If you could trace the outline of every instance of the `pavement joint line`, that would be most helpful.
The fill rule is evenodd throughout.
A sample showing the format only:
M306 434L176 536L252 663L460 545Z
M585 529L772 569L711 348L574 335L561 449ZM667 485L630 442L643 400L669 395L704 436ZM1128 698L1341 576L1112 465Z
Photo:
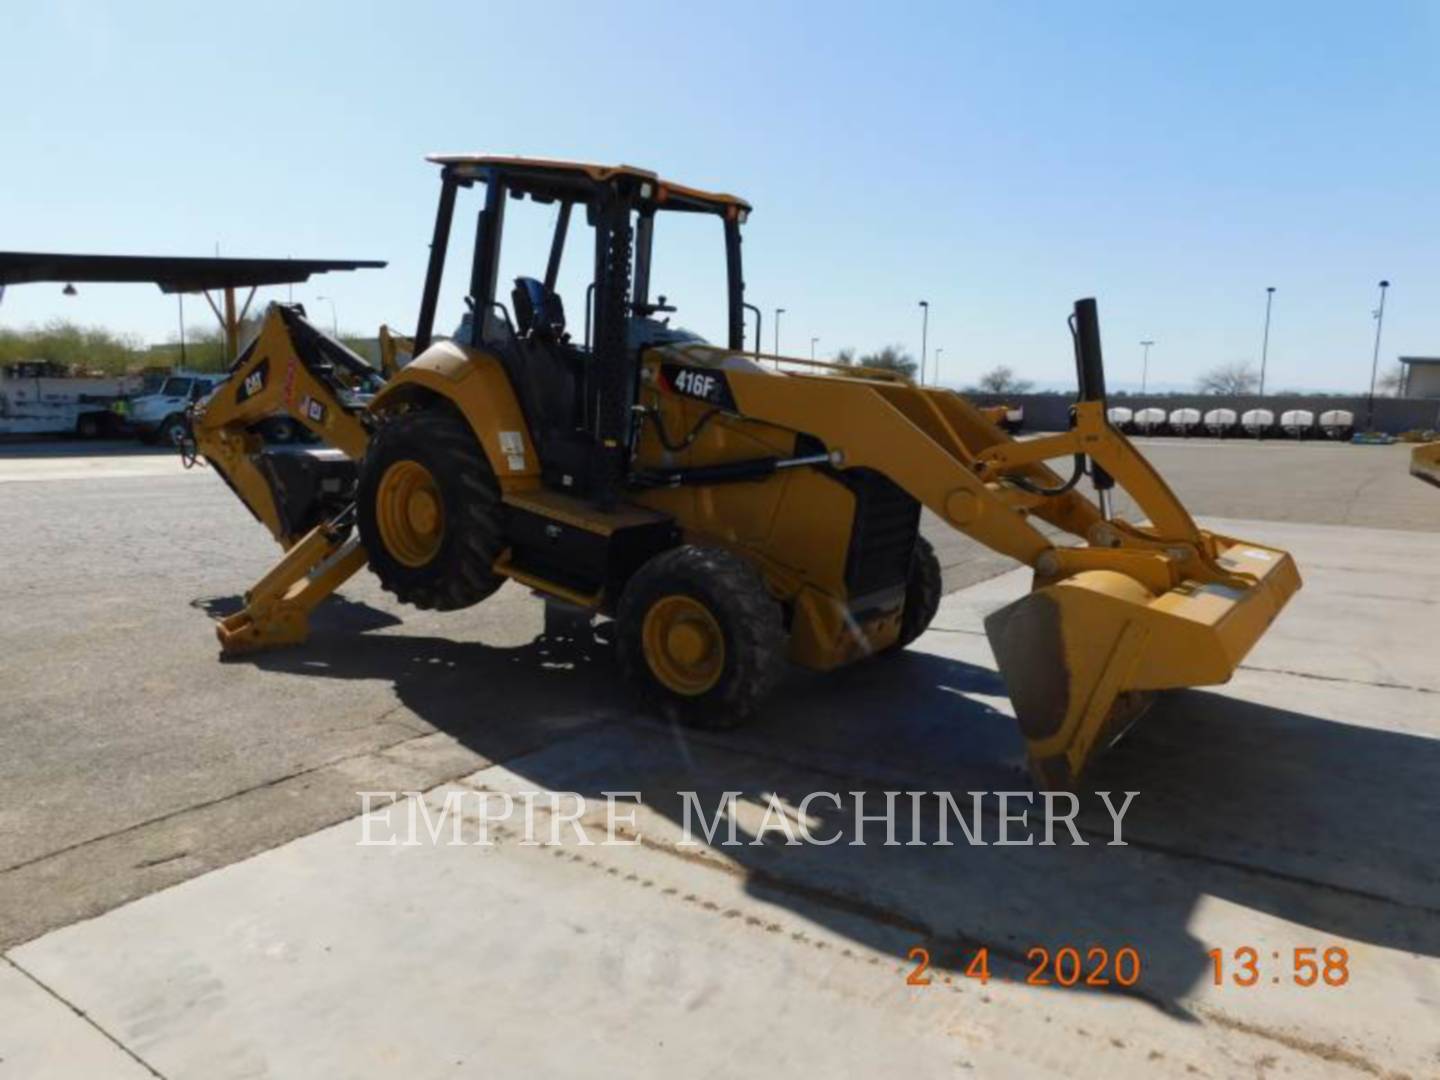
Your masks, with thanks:
M439 733L433 730L425 732L356 754L343 755L307 768L209 800L178 809L125 827L115 831L86 839L0 869L0 875L29 867L97 843L101 843L192 812L208 808L347 762L373 756L384 757L393 763L402 763L388 753L414 741ZM502 765L509 761L570 740L603 727L607 721L599 720L585 725L555 741L528 746L503 759L483 758L489 765ZM437 779L426 791L461 781L476 771L475 763L468 763L462 771ZM291 835L250 853L246 859L301 838ZM144 865L157 865L191 853L184 852L167 856ZM351 810L345 810L344 815L319 828L340 823L357 815ZM223 867L211 865L200 872L207 873Z
M651 838L619 826L615 833L638 842L647 849L713 872L740 879L759 892L777 893L921 937L933 956L960 955L978 947L1024 970L1029 962L1026 954L1011 945L968 934L938 933L926 922L849 893L801 884L762 868L742 867L706 854L703 850L683 851L676 844ZM1364 1056L1341 1045L1302 1038L1290 1033L1241 1020L1219 1009L1201 1004L1190 1007L1180 1002L1154 997L1138 985L1134 987L1111 986L1102 992L1150 1006L1165 1016L1184 1022L1210 1023L1269 1041L1310 1057L1341 1064L1371 1075L1385 1075ZM682 899L711 912L730 918L738 912L689 892ZM571 853L571 860L616 877L617 869L604 867L597 859ZM537 846L559 857L565 852L564 844L521 845L514 846ZM513 832L502 827L493 830L498 839L513 839ZM764 929L784 933L782 923L771 921ZM786 936L803 945L803 932L791 932ZM847 948L841 955L859 960L858 954ZM482 785L469 785L479 791L495 790ZM964 992L960 982L950 985L952 990ZM540 813L547 818L554 816L542 806ZM1000 978L1020 986L1021 980ZM753 916L746 921L761 922Z
M940 933L924 921L847 892L799 883L762 868L739 866L707 854L704 850L686 851L674 843L655 839L617 825L613 832L656 853L741 881L756 889L804 900L811 904L921 937L934 955L942 955L941 949L957 955L973 948L983 948L1024 970L1028 964L1025 952L1013 946L973 935ZM1168 1016L1192 1021L1197 1018L1182 1006L1148 995L1137 983L1136 987L1112 986L1105 992L1128 998L1150 1006ZM618 876L617 869L605 867L599 860L574 853L570 859L611 876ZM706 909L728 916L731 912L690 892L682 898ZM566 850L564 844L522 842L513 846L546 849L559 856ZM502 840L513 839L514 831L498 826L492 834ZM766 929L783 932L781 924L772 920ZM538 813L548 819L554 816L548 808L540 807ZM469 785L476 790L486 792L496 791L484 785ZM854 957L854 953L847 948L843 954Z
M296 771L210 799L188 805L124 827L115 831L94 836L4 867L0 867L0 875L25 868L103 841L110 840L195 811L212 807L340 764L374 755L379 756L402 745L430 735L435 732L424 732L358 753L338 756Z
M160 1072L114 1035L87 1013L60 994L42 980L5 953L0 955L0 959L86 1023L111 1044L158 1080L167 1080Z
M1235 1018L1218 1009L1201 1005L1196 1009L1197 1014L1226 1029L1271 1040L1297 1052L1321 1059L1331 1064L1342 1064L1370 1075L1400 1078L1405 1075L1385 1071L1359 1053L1334 1043L1328 1043L1303 1038L1293 1034L1273 1030L1265 1026Z
M1393 689L1428 694L1440 694L1440 689L1403 683L1362 679L1289 669L1241 663L1236 669L1278 675L1386 689ZM984 631L962 627L946 627L933 625L926 629L928 633L960 634L977 637L989 637Z
M311 774L340 763L380 753L420 737L410 736L392 743L356 754L339 756L293 772L210 799L188 805L132 824L111 832L94 836L4 867L0 867L0 874L5 874L31 866L94 844L119 837L191 812L219 805L237 798Z
M1391 689L1433 695L1440 694L1440 689L1396 682L1362 679L1289 669L1242 663L1236 667L1240 670L1383 689ZM961 627L939 627L932 625L927 629L927 633L961 634L978 637L988 637L984 631Z
M1321 681L1385 689L1391 689L1431 695L1440 694L1440 689L1428 687L1384 681L1377 681L1280 668L1241 664L1238 669L1243 670Z
M1187 861L1214 865L1257 877L1278 880L1289 884L1326 890L1345 896L1439 917L1440 908L1399 899L1368 890L1309 878L1302 875L1179 847L1141 838L1127 841L1129 846ZM849 782L878 786L882 790L891 782L859 774L845 772L830 766L795 759L787 755L770 753L753 745L729 746L698 736L693 729L688 735L705 746L734 754L746 754L760 759ZM1107 831L1077 823L1076 827L1083 835L1104 840L1112 835ZM654 722L636 719L627 724L658 734L660 726ZM981 812L987 819L998 820L998 814L982 805ZM942 778L926 778L938 784L943 783Z

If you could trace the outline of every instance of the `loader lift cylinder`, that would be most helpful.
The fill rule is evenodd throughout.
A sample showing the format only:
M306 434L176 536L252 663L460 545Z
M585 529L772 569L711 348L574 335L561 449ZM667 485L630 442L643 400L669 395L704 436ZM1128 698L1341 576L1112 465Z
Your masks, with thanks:
M1097 304L1093 298L1083 298L1074 303L1074 331L1079 397L1079 401L1104 403L1106 397L1105 378L1100 338ZM1103 517L1107 520L1112 518L1110 492L1114 485L1114 480L1105 469L1091 459L1089 469Z

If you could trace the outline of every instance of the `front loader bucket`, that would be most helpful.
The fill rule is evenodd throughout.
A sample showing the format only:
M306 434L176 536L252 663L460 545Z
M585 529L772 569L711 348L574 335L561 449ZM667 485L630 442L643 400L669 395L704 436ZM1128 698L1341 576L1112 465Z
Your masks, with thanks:
M1412 452L1410 470L1412 475L1433 485L1440 486L1440 441L1417 445Z
M1042 587L987 617L986 630L1026 741L1031 772L1039 788L1060 789L1075 787L1096 756L1109 746L1144 712L1156 691L1224 683L1301 584L1296 568L1288 553L1216 536L1220 564L1249 584L1244 587L1188 582L1157 595L1133 578L1112 570L1090 570Z

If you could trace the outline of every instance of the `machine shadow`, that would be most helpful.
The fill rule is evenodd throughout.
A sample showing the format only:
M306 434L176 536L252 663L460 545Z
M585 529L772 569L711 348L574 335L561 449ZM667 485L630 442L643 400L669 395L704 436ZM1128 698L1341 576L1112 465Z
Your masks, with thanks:
M1061 825L1054 846L1039 846L1044 831L1032 812L1033 846L994 846L1000 826L993 795L983 800L979 847L968 844L951 818L951 846L937 846L941 791L969 811L967 792L1029 792L1020 743L997 674L981 666L916 651L878 660L821 678L796 675L757 722L735 733L696 732L638 712L615 667L607 625L592 631L550 632L517 649L393 634L317 635L306 648L255 657L264 668L342 679L385 679L420 718L540 789L575 792L601 802L604 792L640 791L643 807L669 822L646 841L667 848L692 817L698 857L723 861L745 874L747 891L764 903L895 957L899 986L911 947L924 945L940 972L962 972L977 947L988 946L994 977L1025 979L1031 948L1134 947L1142 958L1143 978L1133 992L1167 1010L1211 972L1208 949L1254 944L1244 940L1203 940L1192 931L1199 906L1219 900L1246 909L1226 925L1257 928L1274 916L1314 930L1304 943L1325 946L1328 934L1440 957L1440 884L1424 823L1440 806L1433 779L1440 771L1440 742L1192 691L1166 699L1099 767L1087 788L1139 792L1124 819L1125 846L1112 846L1112 819L1091 791L1077 819L1088 846L1073 846ZM816 843L789 844L775 826L756 838L761 808L772 795L793 810L812 792L835 792L842 803L812 799L807 816ZM886 790L926 792L913 819L910 800L901 800L893 847L882 823L870 822L859 846L853 792L864 791L866 814L882 812ZM727 792L739 792L737 843L704 842L696 806L711 817ZM570 733L587 726L583 741L532 736Z
M311 632L317 636L358 634L401 624L402 620L391 613L361 601L355 601L337 593L313 612L310 620ZM245 596L238 594L223 596L201 597L191 601L190 607L203 612L213 620L220 620L237 613L245 607Z

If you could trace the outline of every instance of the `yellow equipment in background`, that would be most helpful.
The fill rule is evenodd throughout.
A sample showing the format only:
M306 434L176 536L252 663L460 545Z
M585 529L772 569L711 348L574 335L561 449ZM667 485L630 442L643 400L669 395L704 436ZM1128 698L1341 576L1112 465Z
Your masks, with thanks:
M1412 451L1410 471L1413 476L1440 487L1440 441L1417 445Z
M1069 787L1159 690L1224 682L1301 583L1288 553L1200 529L1154 469L1108 421L1095 302L1078 301L1071 322L1080 390L1072 430L1019 443L961 396L892 375L746 352L740 230L751 209L744 200L671 183L646 170L476 155L441 155L442 192L411 360L371 396L355 392L353 358L291 308L275 305L229 380L192 416L197 445L288 551L217 633L227 654L300 641L311 609L365 562L397 599L425 609L454 610L483 600L508 579L615 620L619 665L665 713L698 725L729 726L753 713L789 662L820 671L903 649L927 628L941 600L940 563L919 529L922 506L954 528L1034 569L1033 591L989 617L986 630L1015 707L1038 783ZM652 298L652 239L675 214L716 218L724 235L726 342L718 346L669 324L666 297ZM432 334L457 192L477 185L484 191L466 297L471 313L450 341ZM554 208L555 228L541 277L515 278L509 307L496 298L506 205L527 199ZM556 284L574 207L584 211L586 278L584 339L572 338ZM248 431L252 419L283 407L333 449L266 448ZM1115 484L1135 500L1145 520L1129 523L1110 512ZM1087 474L1098 499L1078 490ZM1049 466L1068 460L1068 478Z

